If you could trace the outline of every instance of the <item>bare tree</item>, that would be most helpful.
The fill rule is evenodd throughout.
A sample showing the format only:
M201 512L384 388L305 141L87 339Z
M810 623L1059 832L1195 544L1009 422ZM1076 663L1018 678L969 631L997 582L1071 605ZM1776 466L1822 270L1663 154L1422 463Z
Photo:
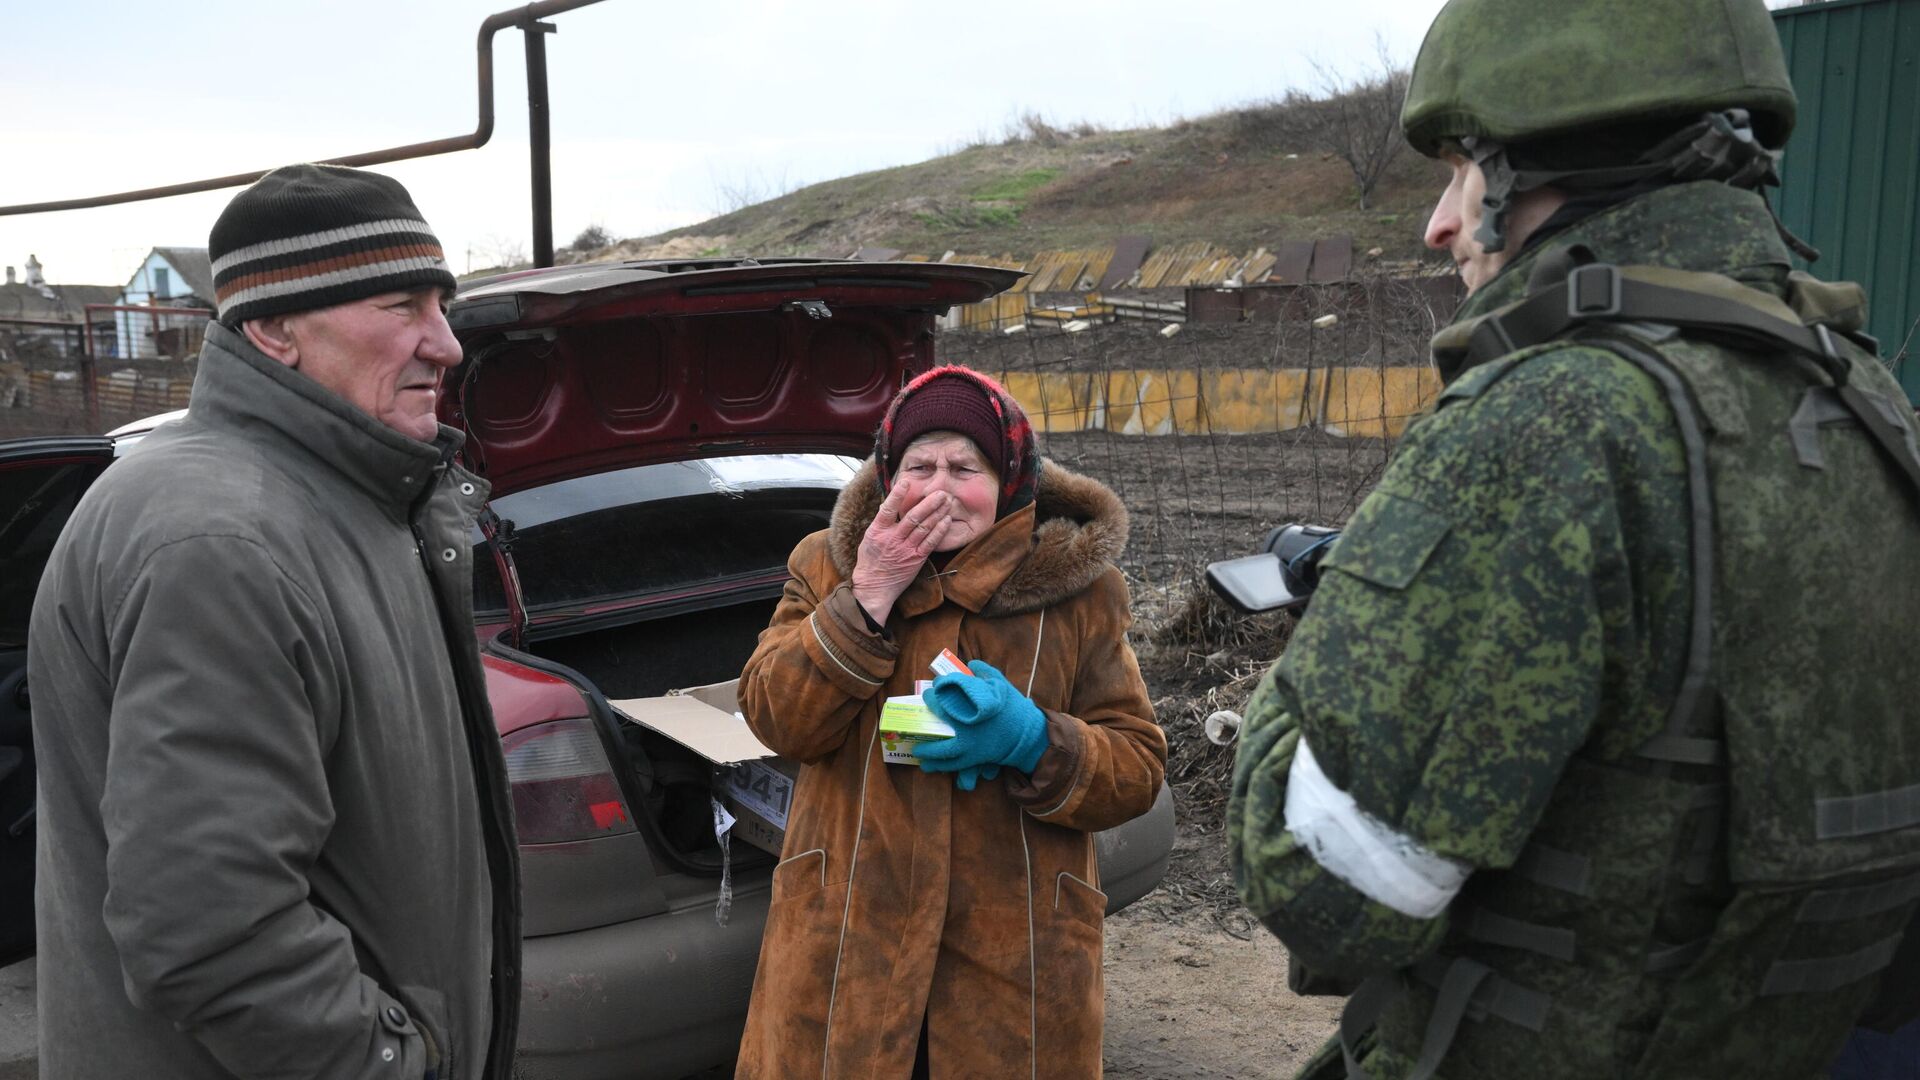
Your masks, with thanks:
M1315 62L1319 92L1311 95L1293 91L1283 101L1296 126L1296 136L1310 147L1334 154L1348 164L1353 173L1362 209L1367 209L1375 187L1404 145L1398 120L1408 84L1410 71L1394 62L1383 39L1376 34L1376 65L1356 76L1344 76Z
M524 240L492 233L469 242L467 250L467 273L473 272L476 264L483 269L506 270L524 267L530 264Z

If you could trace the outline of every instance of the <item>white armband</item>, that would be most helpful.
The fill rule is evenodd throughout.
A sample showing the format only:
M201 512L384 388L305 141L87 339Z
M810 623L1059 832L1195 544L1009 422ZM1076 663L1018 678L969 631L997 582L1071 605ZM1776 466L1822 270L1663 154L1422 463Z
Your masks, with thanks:
M1350 795L1336 787L1320 768L1305 739L1301 737L1291 763L1284 812L1287 829L1322 868L1375 901L1413 918L1431 919L1443 912L1464 885L1472 868L1432 852L1361 809Z

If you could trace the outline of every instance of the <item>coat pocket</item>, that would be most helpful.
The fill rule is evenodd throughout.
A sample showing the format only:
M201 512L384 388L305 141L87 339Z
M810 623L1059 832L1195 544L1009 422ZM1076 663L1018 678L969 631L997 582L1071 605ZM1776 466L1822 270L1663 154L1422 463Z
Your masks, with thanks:
M428 1067L436 1071L440 1080L448 1080L458 1075L452 1053L451 1036L445 995L437 990L412 985L399 987L397 995L406 1012L406 1016L422 1039ZM387 1018L387 1026L394 1027L394 1018Z
M829 1008L838 974L850 883L825 884L826 856L824 849L812 849L787 859L777 866L736 1074L744 1080L771 1080L800 1074L802 1061L817 1070L825 1052Z
M1071 873L1062 871L1056 876L1053 906L1057 914L1073 919L1089 926L1103 927L1107 900L1106 893Z
M1079 1080L1100 1075L1104 1001L1102 973L1103 926L1106 897L1103 891L1069 872L1055 874L1051 908L1041 911L1035 921L1035 993L1033 1006L1039 1019L1034 1076L1047 1080Z
M1398 590L1408 588L1452 527L1446 515L1411 499L1378 490L1361 505L1324 560L1323 567L1338 570L1378 586Z
M777 864L773 872L771 902L775 904L803 898L826 887L827 858L825 849L816 848L788 857Z

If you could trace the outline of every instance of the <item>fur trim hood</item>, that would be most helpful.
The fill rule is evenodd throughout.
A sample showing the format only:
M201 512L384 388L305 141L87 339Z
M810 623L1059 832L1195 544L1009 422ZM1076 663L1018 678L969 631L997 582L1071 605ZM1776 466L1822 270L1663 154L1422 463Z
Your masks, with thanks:
M1102 482L1067 469L1048 459L1042 459L1035 501L1035 524L1029 552L996 590L981 613L996 617L1023 613L1045 608L1080 593L1100 577L1122 554L1128 537L1128 512L1117 495ZM871 456L841 492L832 516L828 540L829 557L844 580L851 577L861 539L885 497L878 481L878 467Z

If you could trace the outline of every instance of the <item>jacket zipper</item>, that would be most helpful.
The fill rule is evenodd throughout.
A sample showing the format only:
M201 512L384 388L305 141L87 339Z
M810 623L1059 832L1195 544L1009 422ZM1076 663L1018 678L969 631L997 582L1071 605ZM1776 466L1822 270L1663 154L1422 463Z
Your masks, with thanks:
M513 870L513 833L501 814L504 808L491 790L496 779L481 748L480 738L498 738L490 725L482 725L473 694L484 694L484 682L477 689L459 659L462 655L447 600L437 582L424 531L417 520L447 472L452 447L446 447L440 463L409 514L409 525L429 591L432 596L452 665L474 781L483 809L490 875L496 895L493 906L493 943L492 1030L484 1069L490 1078L509 1075L517 1036L518 975L517 966L519 939L514 922L519 902Z

